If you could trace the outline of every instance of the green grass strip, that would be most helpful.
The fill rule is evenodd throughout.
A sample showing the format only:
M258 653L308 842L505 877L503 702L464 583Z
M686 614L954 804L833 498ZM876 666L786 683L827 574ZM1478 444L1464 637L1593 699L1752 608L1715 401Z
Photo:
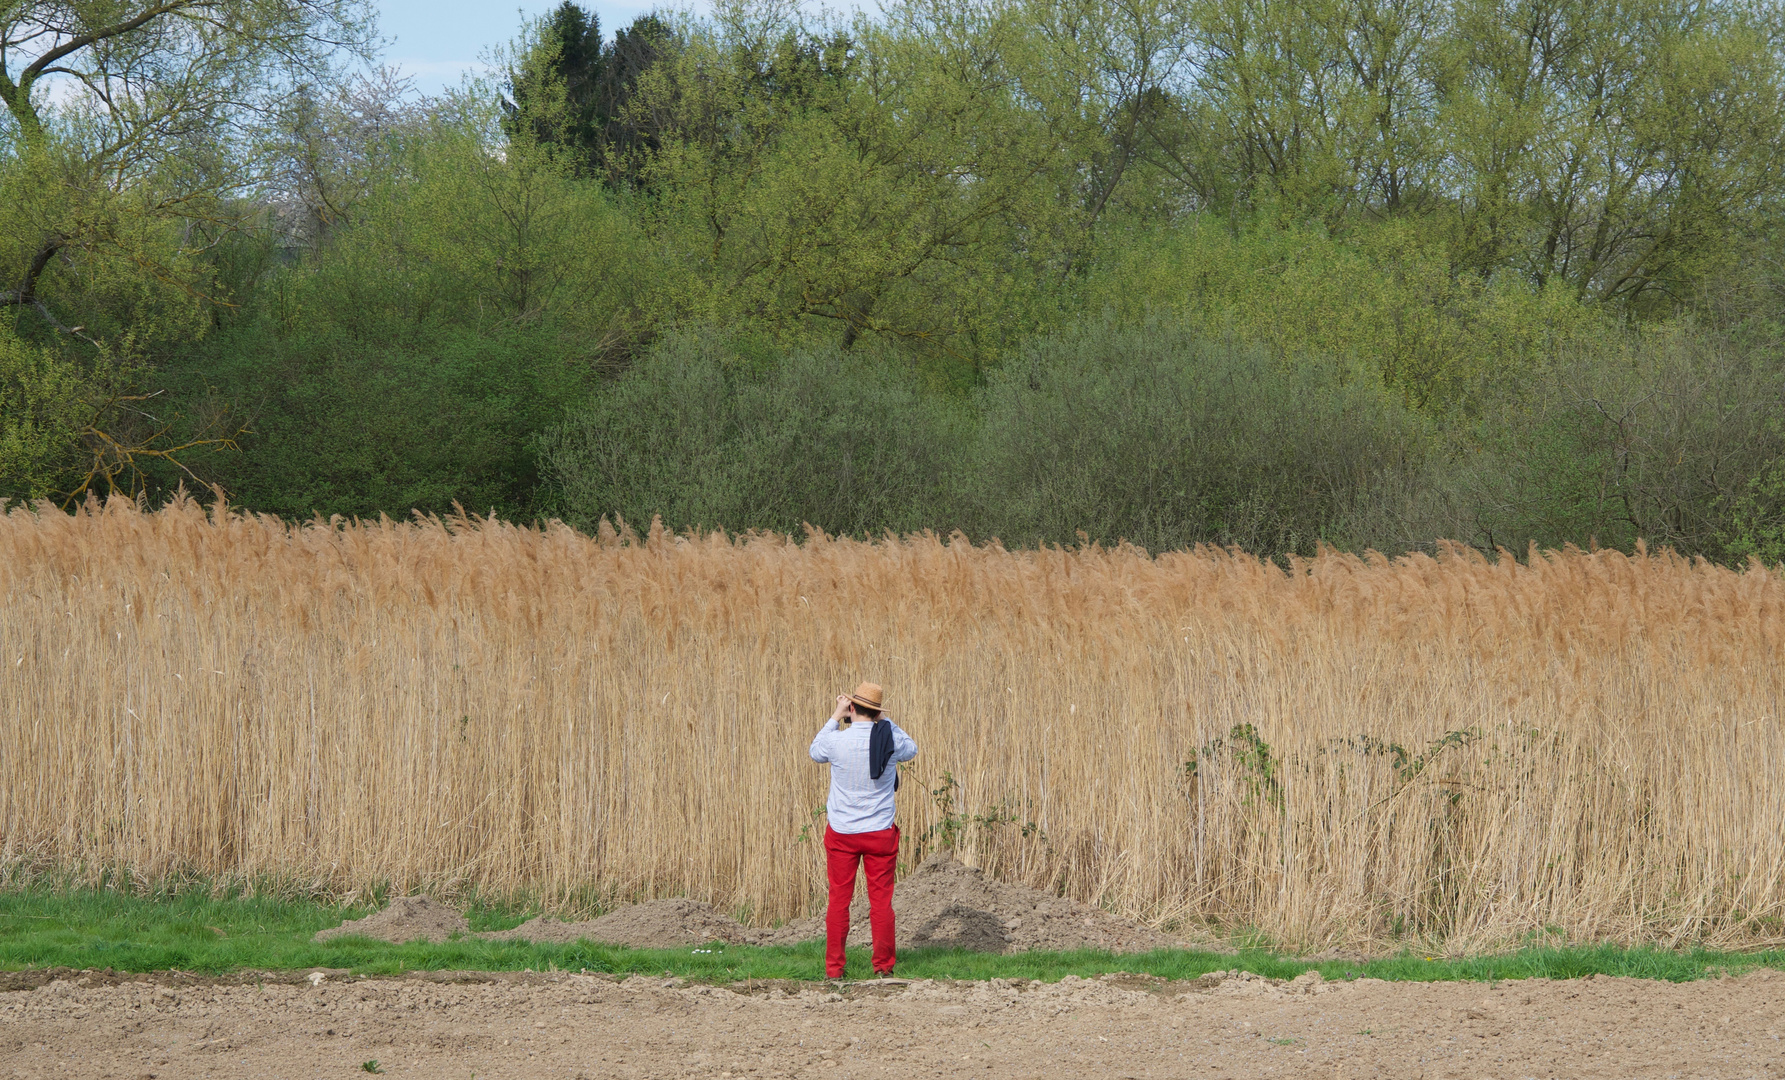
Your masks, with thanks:
M154 898L100 890L0 892L0 970L58 967L143 972L174 970L214 975L243 970L347 969L357 974L384 975L413 971L572 971L676 976L694 981L727 983L744 980L816 980L822 977L822 943L769 947L719 945L670 949L634 949L580 943L561 945L462 939L439 944L393 944L349 937L315 945L312 934L365 911L263 897L214 898L201 892ZM1375 978L1400 981L1495 980L1541 977L1555 979L1607 975L1681 981L1762 967L1785 968L1785 951L1745 954L1604 947L1534 947L1503 955L1455 959L1409 953L1366 961L1308 961L1256 949L1234 955L1194 950L1170 950L1124 955L1087 951L997 955L915 948L902 952L898 972L903 977L975 980L994 978L1054 980L1126 972L1184 981L1218 970L1241 969L1274 978L1291 978L1313 969L1329 979ZM525 916L486 908L473 912L473 926L482 929L516 925ZM867 950L850 950L851 977L868 974Z

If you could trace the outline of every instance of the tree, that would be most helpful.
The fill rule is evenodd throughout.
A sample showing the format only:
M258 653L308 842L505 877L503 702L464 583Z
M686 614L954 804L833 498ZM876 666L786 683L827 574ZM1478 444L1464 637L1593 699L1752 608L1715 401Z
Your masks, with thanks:
M429 110L410 97L410 82L389 69L378 69L326 87L300 86L288 108L284 108L261 191L277 221L281 241L293 247L314 250L323 246L335 231L361 217L367 198L404 170L407 149L425 128Z
M1578 0L1193 0L1189 76L1167 90L1169 107L1148 111L1142 150L1201 206L1246 207L1276 204L1292 216L1315 215L1337 231L1374 216L1426 217L1452 248L1455 271L1485 278L1512 271L1541 289L1554 280L1589 302L1670 308L1785 192L1785 23L1773 9L1736 0L1642 0L1613 4Z
M375 38L365 0L12 0L0 6L0 305L30 313L14 330L73 362L91 413L85 426L96 449L77 489L139 473L140 458L165 455L167 422L135 423L149 413L131 404L139 395L128 380L146 369L157 348L190 340L206 331L205 307L221 300L207 285L202 253L254 212L235 201L262 182L270 156L264 134L304 85L335 80L342 53L366 57Z
M673 63L658 63L643 80L639 106L659 118L662 144L645 167L655 228L692 274L687 306L708 319L741 322L776 335L819 333L848 348L864 337L911 343L965 357L975 353L973 337L1021 333L1021 326L980 317L992 305L1008 313L1034 275L1059 253L1059 211L1051 175L1063 159L1043 116L1026 106L1011 61L1027 32L1016 18L994 5L917 1L889 7L884 24L858 19L849 33L820 31L736 9L690 39Z
M675 53L680 43L670 25L653 14L638 17L630 27L619 30L606 53L600 73L596 115L601 137L600 163L603 175L612 187L635 186L640 182L640 164L661 146L661 128L648 111L639 107L639 87L647 72Z
M1653 0L1611 5L1582 0L1473 0L1459 4L1442 87L1448 185L1454 193L1462 263L1475 269L1514 266L1539 284L1559 279L1585 299L1630 305L1679 303L1681 290L1699 276L1785 192L1785 30L1776 13L1736 3Z
M509 97L503 103L511 133L520 122L529 123L533 140L569 150L580 174L598 176L617 189L638 184L639 151L658 146L654 125L633 106L641 76L677 48L672 29L655 15L639 16L630 27L617 31L613 42L604 46L597 16L566 0L529 30L532 40L509 72Z
M1187 6L1174 0L1032 0L1022 11L1029 28L1027 54L1018 61L1018 77L1025 95L1045 117L1049 129L1063 134L1078 160L1062 175L1063 182L1076 196L1086 242L1117 198L1134 165L1147 155L1157 116L1180 85L1192 59Z
M41 280L59 254L146 259L155 272L162 260L138 247L119 250L122 216L219 221L216 204L254 181L259 157L252 152L258 127L279 110L303 80L330 79L340 49L365 56L372 41L371 20L360 0L16 0L0 9L0 97L10 122L8 156L48 165L11 177L15 183L55 187L58 199L77 196L67 212L45 216L31 235L16 236L0 272L0 303L31 306L53 325L61 325L44 301ZM47 80L61 80L55 104L43 90Z

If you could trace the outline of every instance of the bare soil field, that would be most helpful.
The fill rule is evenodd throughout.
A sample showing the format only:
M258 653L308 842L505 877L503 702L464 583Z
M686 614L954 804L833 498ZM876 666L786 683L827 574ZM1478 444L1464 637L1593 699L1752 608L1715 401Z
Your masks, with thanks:
M1022 982L684 985L677 980L553 973L506 975L460 973L355 981L337 973L242 974L214 980L185 975L119 977L101 973L37 973L0 980L15 992L0 994L0 1078L362 1077L371 1061L385 1074L453 1078L573 1078L986 1077L1236 1078L1273 1076L1479 1078L1777 1077L1785 1074L1785 973L1765 972L1685 984L1609 978L1473 983L1320 982L1317 973L1287 983L1224 973L1181 984L1121 975L1048 984Z

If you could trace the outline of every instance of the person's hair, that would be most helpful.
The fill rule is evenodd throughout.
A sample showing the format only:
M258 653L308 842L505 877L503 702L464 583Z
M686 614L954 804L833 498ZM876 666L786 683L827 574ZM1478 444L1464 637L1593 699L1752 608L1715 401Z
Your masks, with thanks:
M875 709L869 709L857 703L851 702L852 709L863 719L871 721L877 720L881 714L881 710Z

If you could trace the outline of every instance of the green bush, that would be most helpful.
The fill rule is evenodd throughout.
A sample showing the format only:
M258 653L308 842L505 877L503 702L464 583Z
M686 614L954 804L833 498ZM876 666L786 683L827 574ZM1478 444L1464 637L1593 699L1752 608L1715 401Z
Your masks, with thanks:
M412 511L448 513L456 502L472 512L532 517L539 473L529 438L588 394L596 376L552 334L525 326L486 330L440 325L406 326L386 320L381 335L329 324L281 337L266 321L236 327L211 339L203 356L163 372L162 380L182 402L200 402L214 385L228 386L227 406L247 429L238 439L240 450L190 455L188 461L204 480L221 484L232 500L253 510L302 519L314 514L374 517L381 512L400 517Z
M1211 344L1183 329L1160 325L1126 329L1112 324L1043 339L1026 356L995 373L979 401L983 420L967 475L966 498L975 535L998 535L1006 544L1074 543L1081 533L1102 543L1127 540L1156 551L1205 543L1236 545L1261 553L1310 553L1320 540L1346 546L1371 539L1352 534L1354 510L1385 477L1416 465L1429 439L1422 422L1383 391L1373 376L1343 379L1331 367L1285 367L1257 349Z
M84 398L88 389L75 365L52 352L18 339L5 321L0 321L0 498L37 499L48 497L74 468L80 448L78 438L88 411Z
M156 380L186 416L228 411L246 426L239 451L188 452L187 465L246 508L291 517L449 512L455 502L473 512L532 518L540 485L532 439L590 393L648 334L649 282L662 283L622 199L596 184L578 182L549 147L501 143L495 103L471 94L438 101L426 120L397 126L378 138L377 169L366 164L350 204L308 233L308 248L273 250L246 240L219 244L212 255L220 277L239 291L239 307L217 311L218 329L199 345L165 362ZM169 486L183 477L163 468L156 479Z
M833 533L855 535L908 531L945 524L949 470L959 461L964 431L958 412L946 399L925 393L910 370L866 356L833 351L793 352L764 368L751 364L711 336L681 335L667 340L565 422L546 431L537 441L564 518L587 529L604 517L644 526L656 515L670 528L754 529L798 533L806 523Z
M714 339L683 337L667 343L539 443L567 520L587 529L604 516L642 525L657 515L669 526L797 531L806 524L853 536L928 528L1021 545L1128 540L1156 550L1210 541L1274 553L1311 551L1319 540L1349 544L1351 516L1385 472L1405 471L1429 440L1421 422L1367 378L1343 382L1322 370L1288 370L1256 352L1205 344L1181 330L1108 326L1042 340L1027 357L995 374L967 412L951 398L924 391L904 368L837 352L799 352L758 368L729 355Z
M1785 399L1785 365L1769 350L1744 351L1708 334L1681 328L1662 328L1558 362L1521 385L1509 386L1425 483L1447 489L1457 517L1425 527L1482 547L1504 546L1522 555L1531 542L1547 549L1569 543L1631 549L1637 540L1720 561L1738 562L1753 553L1776 561L1785 551L1776 539L1785 523L1785 504L1777 478L1785 459L1785 431L1778 408Z

